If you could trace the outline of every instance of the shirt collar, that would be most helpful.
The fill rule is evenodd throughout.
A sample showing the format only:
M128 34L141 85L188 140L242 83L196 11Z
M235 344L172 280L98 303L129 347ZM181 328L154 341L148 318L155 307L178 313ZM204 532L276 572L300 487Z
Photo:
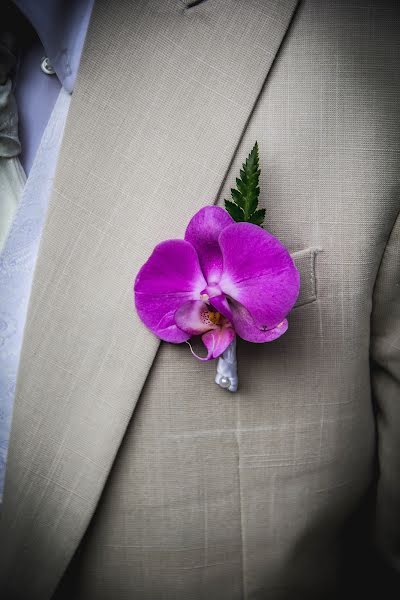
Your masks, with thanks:
M71 0L67 3L63 0L41 0L33 2L29 0L14 0L15 4L31 23L34 28L55 71L62 85L69 93L73 91L91 13L95 0Z

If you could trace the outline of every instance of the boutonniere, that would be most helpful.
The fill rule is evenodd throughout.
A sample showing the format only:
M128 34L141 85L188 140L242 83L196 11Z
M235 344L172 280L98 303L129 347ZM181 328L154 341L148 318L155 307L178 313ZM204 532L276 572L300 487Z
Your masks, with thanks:
M190 220L183 239L168 240L158 244L145 264L141 267L134 284L135 305L139 316L145 325L161 340L177 344L187 342L194 356L203 362L219 358L215 382L232 392L237 390L236 337L255 343L271 342L285 333L288 327L287 317L299 294L300 276L286 247L263 227L265 209L258 209L260 167L257 141L240 171L240 177L236 179L236 188L231 190L232 200L225 200L225 209L218 206L207 206L199 210ZM207 354L202 357L195 354L189 341L194 336L200 336Z

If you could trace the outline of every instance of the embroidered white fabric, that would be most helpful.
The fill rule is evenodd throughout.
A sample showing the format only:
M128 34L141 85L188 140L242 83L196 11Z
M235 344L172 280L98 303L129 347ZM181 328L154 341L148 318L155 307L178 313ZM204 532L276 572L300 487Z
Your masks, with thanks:
M42 229L44 223L58 155L70 102L71 96L62 88L59 95L42 138L31 170L17 207L16 213L0 257L0 501L3 486L8 443L14 399L16 378L33 275Z
M16 103L12 91L12 84L10 79L4 84L0 86L0 253L1 253L11 225L26 179L25 173L20 163L18 156L21 150L18 135L18 119Z

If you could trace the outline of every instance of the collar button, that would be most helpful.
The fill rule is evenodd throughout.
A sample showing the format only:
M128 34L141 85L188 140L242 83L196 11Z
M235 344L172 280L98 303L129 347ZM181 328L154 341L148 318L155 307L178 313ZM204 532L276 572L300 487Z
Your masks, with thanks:
M41 69L45 74L49 75L53 75L55 74L55 70L50 61L48 57L43 57L41 60Z

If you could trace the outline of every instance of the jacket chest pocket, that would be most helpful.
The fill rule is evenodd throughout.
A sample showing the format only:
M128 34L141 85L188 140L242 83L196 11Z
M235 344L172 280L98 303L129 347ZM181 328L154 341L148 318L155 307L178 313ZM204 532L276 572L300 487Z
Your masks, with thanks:
M316 274L316 255L323 250L319 248L312 247L291 253L291 256L300 274L300 290L298 298L293 308L294 308L313 302L317 299Z

